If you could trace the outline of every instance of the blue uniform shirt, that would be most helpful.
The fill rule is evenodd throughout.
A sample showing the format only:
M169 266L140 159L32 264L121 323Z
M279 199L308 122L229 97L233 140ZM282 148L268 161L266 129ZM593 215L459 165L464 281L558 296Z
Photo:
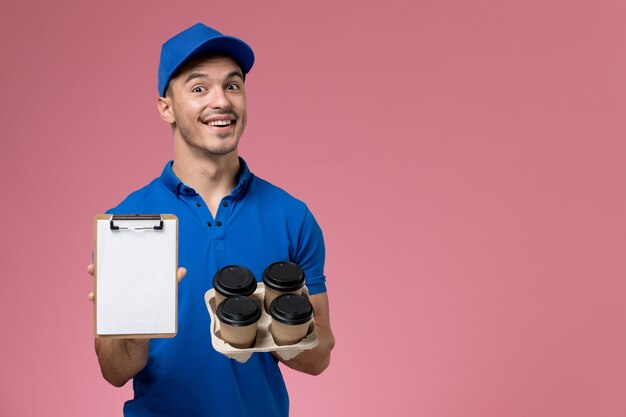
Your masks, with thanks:
M108 213L160 213L175 214L179 220L179 265L187 268L188 273L179 285L178 318L178 333L173 339L151 339L148 364L133 380L135 396L124 405L124 416L287 416L289 403L286 388L276 360L270 353L256 353L243 365L213 350L210 338L210 318L204 302L204 293L212 287L212 278L219 268L232 264L246 266L260 282L263 270L273 261L288 260L297 263L305 272L310 295L326 291L323 269L325 254L321 230L306 205L279 188L253 175L242 158L236 186L229 195L223 198L214 218L199 194L176 177L172 169L172 162L167 163L160 177L131 195Z

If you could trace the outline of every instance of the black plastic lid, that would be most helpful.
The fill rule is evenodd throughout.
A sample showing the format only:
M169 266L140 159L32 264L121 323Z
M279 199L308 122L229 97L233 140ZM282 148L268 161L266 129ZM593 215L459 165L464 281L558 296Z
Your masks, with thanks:
M295 291L301 288L305 285L305 276L304 272L297 264L290 262L275 262L267 267L263 273L263 281L266 286L276 291L284 292Z
M213 279L213 286L216 292L226 297L233 296L249 296L257 289L257 283L255 278L251 271L244 267L235 265L229 265L218 270Z
M216 313L217 318L224 323L233 326L246 326L254 323L258 321L262 313L259 307L251 298L244 296L238 296L236 297L230 297L226 299L218 305Z
M312 319L314 311L312 305L306 297L296 294L284 294L275 298L272 302L270 306L269 312L273 319L285 324L292 325L296 325L305 323Z

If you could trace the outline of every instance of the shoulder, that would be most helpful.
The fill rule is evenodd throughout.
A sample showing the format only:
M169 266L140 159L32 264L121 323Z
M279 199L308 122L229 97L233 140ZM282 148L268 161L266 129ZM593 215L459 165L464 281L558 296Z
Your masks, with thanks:
M258 177L254 176L248 195L250 200L254 201L253 205L255 210L263 215L265 220L272 223L276 227L285 227L291 236L293 242L297 242L301 243L303 239L315 239L322 240L322 232L314 216L306 204L283 189L274 185L269 182Z
M159 177L154 179L154 180L137 190L131 193L119 203L119 204L107 211L107 213L139 213L149 211L149 208L155 200L157 200L167 191Z
M259 201L265 205L269 205L273 210L277 210L295 215L303 215L308 210L306 204L283 189L255 175L254 175L248 191L251 198Z

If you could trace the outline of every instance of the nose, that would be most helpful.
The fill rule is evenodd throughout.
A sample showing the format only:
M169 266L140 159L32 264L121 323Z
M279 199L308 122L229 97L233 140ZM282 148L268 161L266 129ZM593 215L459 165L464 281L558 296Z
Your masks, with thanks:
M226 108L229 106L229 102L228 98L223 89L219 88L215 88L209 95L209 106L215 109Z

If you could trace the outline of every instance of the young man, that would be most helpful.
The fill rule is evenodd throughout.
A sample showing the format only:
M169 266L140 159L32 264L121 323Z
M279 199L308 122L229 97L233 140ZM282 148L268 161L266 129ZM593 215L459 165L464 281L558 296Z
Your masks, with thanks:
M203 24L197 24L175 36L163 45L159 69L159 91L158 108L162 119L171 125L174 138L174 160L167 163L161 175L146 186L130 195L109 213L172 213L179 217L179 263L187 267L179 269L179 327L177 336L171 339L95 339L96 351L104 378L115 386L122 386L132 377L135 396L123 407L126 416L288 416L288 396L277 362L306 373L317 375L327 368L334 340L330 327L324 272L324 246L321 230L306 205L285 192L252 174L243 159L238 156L237 145L246 125L246 97L244 81L254 62L253 52L247 44L236 38L225 36ZM204 302L204 293L211 287L214 274L221 267L232 264L245 266L259 278L267 265L280 260L293 261L303 268L314 309L318 346L287 362L270 353L256 353L243 365L218 353L211 346L209 317ZM87 268L93 275L93 265Z

